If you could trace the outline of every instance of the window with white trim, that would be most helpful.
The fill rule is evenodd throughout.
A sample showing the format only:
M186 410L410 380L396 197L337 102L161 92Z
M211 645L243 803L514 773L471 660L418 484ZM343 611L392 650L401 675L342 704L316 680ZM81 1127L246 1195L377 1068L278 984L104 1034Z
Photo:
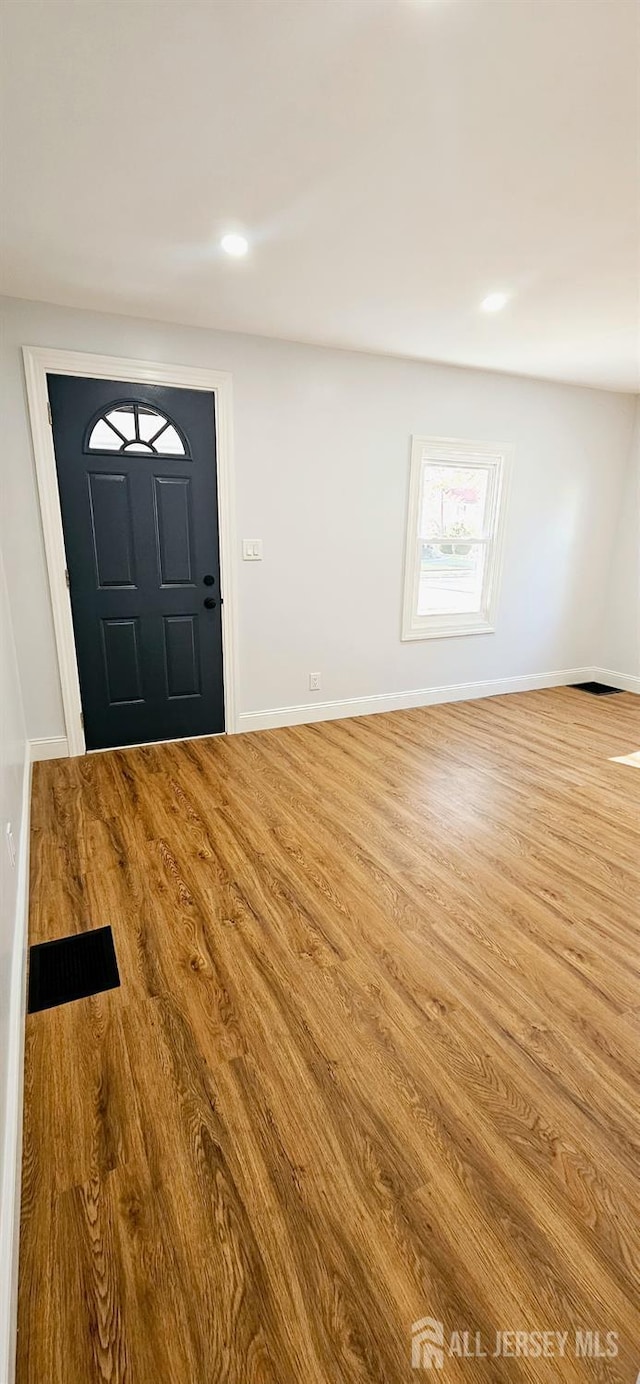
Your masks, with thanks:
M413 436L412 445L402 632L404 640L493 632L498 588L506 456L506 448L468 441Z

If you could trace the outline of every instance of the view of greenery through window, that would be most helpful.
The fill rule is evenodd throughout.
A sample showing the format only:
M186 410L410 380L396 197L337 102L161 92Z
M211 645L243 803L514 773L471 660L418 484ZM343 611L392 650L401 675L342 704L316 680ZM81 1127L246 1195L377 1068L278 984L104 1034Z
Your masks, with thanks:
M480 610L486 553L485 521L489 494L489 473L485 467L465 467L431 463L424 467L420 531L422 544L418 607L418 614L476 613Z

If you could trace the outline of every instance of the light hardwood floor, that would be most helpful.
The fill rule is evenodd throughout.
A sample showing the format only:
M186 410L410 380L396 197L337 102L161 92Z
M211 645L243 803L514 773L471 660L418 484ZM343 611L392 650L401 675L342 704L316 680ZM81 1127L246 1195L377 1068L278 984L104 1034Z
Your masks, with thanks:
M640 1266L638 1064L640 1033L640 771L611 758L640 748L640 701L627 693L605 700L562 689L226 738L133 750L35 766L33 809L31 943L111 923L120 965L121 989L28 1018L18 1366L18 1384L406 1384L412 1379L410 1324L428 1315L493 1342L496 1330L568 1331L565 1358L447 1358L444 1381L599 1381L634 1384L640 1365ZM620 1333L617 1358L576 1359L575 1329Z

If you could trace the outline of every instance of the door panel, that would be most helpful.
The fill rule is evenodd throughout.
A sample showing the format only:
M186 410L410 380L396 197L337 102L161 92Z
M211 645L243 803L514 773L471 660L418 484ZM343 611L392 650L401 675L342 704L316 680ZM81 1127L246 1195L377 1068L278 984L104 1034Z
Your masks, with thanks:
M116 475L88 473L95 566L98 587L120 586L135 587L133 556L133 540L128 479L126 475Z
M194 584L192 561L191 483L189 478L166 477L155 477L154 484L156 527L156 537L161 585L165 586Z
M217 513L214 397L205 392L49 375L48 382L87 749L221 732L224 728L221 607Z
M143 700L139 620L134 619L105 619L101 621L103 640L104 669L110 706L126 703L139 702Z
M167 689L169 698L183 697L200 695L200 667L198 623L192 615L166 616L164 622L165 655L167 675Z

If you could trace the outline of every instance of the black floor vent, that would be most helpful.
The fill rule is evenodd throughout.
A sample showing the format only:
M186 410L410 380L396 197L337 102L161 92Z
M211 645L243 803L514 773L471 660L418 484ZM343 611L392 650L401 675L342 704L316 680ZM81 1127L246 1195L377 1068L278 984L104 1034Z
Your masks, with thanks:
M28 1013L34 1013L118 987L120 980L111 927L100 928L30 947Z
M614 687L595 681L589 681L583 683L570 685L576 689L584 691L593 695L600 696L612 695L619 693L622 689Z

